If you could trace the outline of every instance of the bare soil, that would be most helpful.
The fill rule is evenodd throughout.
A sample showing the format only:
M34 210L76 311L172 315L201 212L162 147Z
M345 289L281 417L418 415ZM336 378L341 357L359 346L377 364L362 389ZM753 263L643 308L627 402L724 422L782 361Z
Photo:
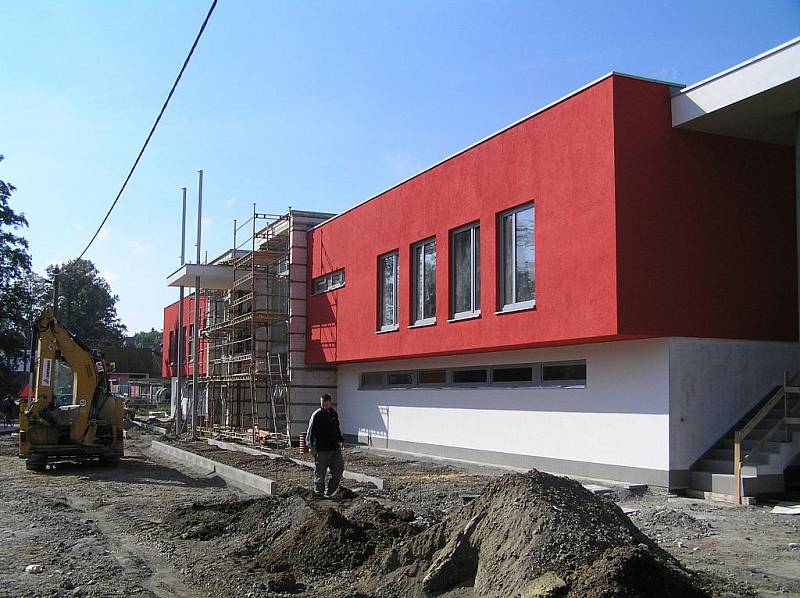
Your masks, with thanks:
M800 518L769 514L769 506L739 507L669 496L655 491L636 496L620 488L611 497L593 495L571 480L538 473L498 476L499 471L348 449L347 468L388 479L388 491L346 481L341 501L313 499L310 490L311 470L284 459L276 460L213 448L199 442L181 446L278 481L279 496L263 497L228 488L221 481L148 456L149 437L128 440L120 468L107 469L85 464L60 463L42 475L27 472L15 453L14 438L0 438L0 596L322 596L355 598L422 595L471 596L755 596L800 595ZM25 573L26 565L42 564L42 573ZM618 506L637 510L627 517Z

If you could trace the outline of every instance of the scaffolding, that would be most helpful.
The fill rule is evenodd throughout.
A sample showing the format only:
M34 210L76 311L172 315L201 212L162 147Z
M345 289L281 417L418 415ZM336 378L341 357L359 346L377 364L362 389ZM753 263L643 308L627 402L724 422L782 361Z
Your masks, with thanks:
M281 216L257 212L254 204L252 217L240 226L234 221L232 250L227 261L233 272L233 281L230 289L216 290L209 289L200 292L206 299L205 327L200 331L207 343L207 370L201 381L205 386L207 406L197 431L205 436L227 437L256 444L273 444L286 445L290 444L290 393L288 369L289 341L289 269L291 211ZM249 225L250 235L238 244L237 235Z

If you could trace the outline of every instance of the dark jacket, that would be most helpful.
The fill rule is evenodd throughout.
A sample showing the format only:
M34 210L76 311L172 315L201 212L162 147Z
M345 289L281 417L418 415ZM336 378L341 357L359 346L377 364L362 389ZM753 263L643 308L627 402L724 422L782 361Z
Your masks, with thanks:
M337 450L339 446L344 440L340 428L338 415L336 411L332 408L327 412L319 408L311 416L306 436L306 442L308 446L312 447L318 451L330 451Z

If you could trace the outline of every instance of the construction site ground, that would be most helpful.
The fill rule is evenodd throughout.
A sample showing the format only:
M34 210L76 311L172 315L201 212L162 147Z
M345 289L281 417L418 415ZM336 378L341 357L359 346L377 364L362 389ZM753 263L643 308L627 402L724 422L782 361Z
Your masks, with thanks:
M695 595L732 596L800 596L800 517L772 514L770 505L743 507L677 497L657 489L635 494L616 486L613 493L595 498L578 486L546 476L500 478L502 470L352 449L346 451L347 468L386 479L386 490L344 480L345 494L339 501L314 499L310 493L311 470L284 459L273 459L218 449L201 442L172 442L177 446L277 481L278 496L268 497L225 485L222 480L150 454L150 441L159 437L131 432L120 467L107 469L91 464L61 463L41 474L29 473L16 454L16 437L0 436L0 597L35 596L214 596L323 596L355 598L420 595L423 580L430 593L456 597L513 595L502 587L519 587L520 556L533 554L536 541L552 562L543 564L567 580L567 590L558 576L543 576L526 590L527 596L676 595L683 578L672 574L679 569L696 573ZM627 549L626 562L648 550L667 565L666 583L652 577L652 588L643 590L635 578L628 589L614 559ZM588 529L549 528L540 504L527 501L525 488L543 489L558 498L544 506L556 519L578 499L588 515L554 520L559 526L570 520ZM466 537L473 547L483 542L477 576L463 563L479 557L462 552ZM588 558L595 535L597 543L610 546L602 558ZM630 525L612 503L621 506L646 538ZM568 577L576 562L585 567L580 577ZM605 580L614 578L623 583L609 590ZM631 546L613 545L620 533Z

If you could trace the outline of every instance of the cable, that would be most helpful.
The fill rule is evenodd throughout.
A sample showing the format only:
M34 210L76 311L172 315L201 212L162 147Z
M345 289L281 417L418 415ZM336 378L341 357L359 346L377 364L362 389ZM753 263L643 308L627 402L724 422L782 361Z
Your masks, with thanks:
M210 18L217 4L217 0L213 0L212 4L184 62L160 111L147 137L117 195L95 233L83 251L77 259L82 259L95 240L119 200L134 172L156 129L167 107L196 48Z

